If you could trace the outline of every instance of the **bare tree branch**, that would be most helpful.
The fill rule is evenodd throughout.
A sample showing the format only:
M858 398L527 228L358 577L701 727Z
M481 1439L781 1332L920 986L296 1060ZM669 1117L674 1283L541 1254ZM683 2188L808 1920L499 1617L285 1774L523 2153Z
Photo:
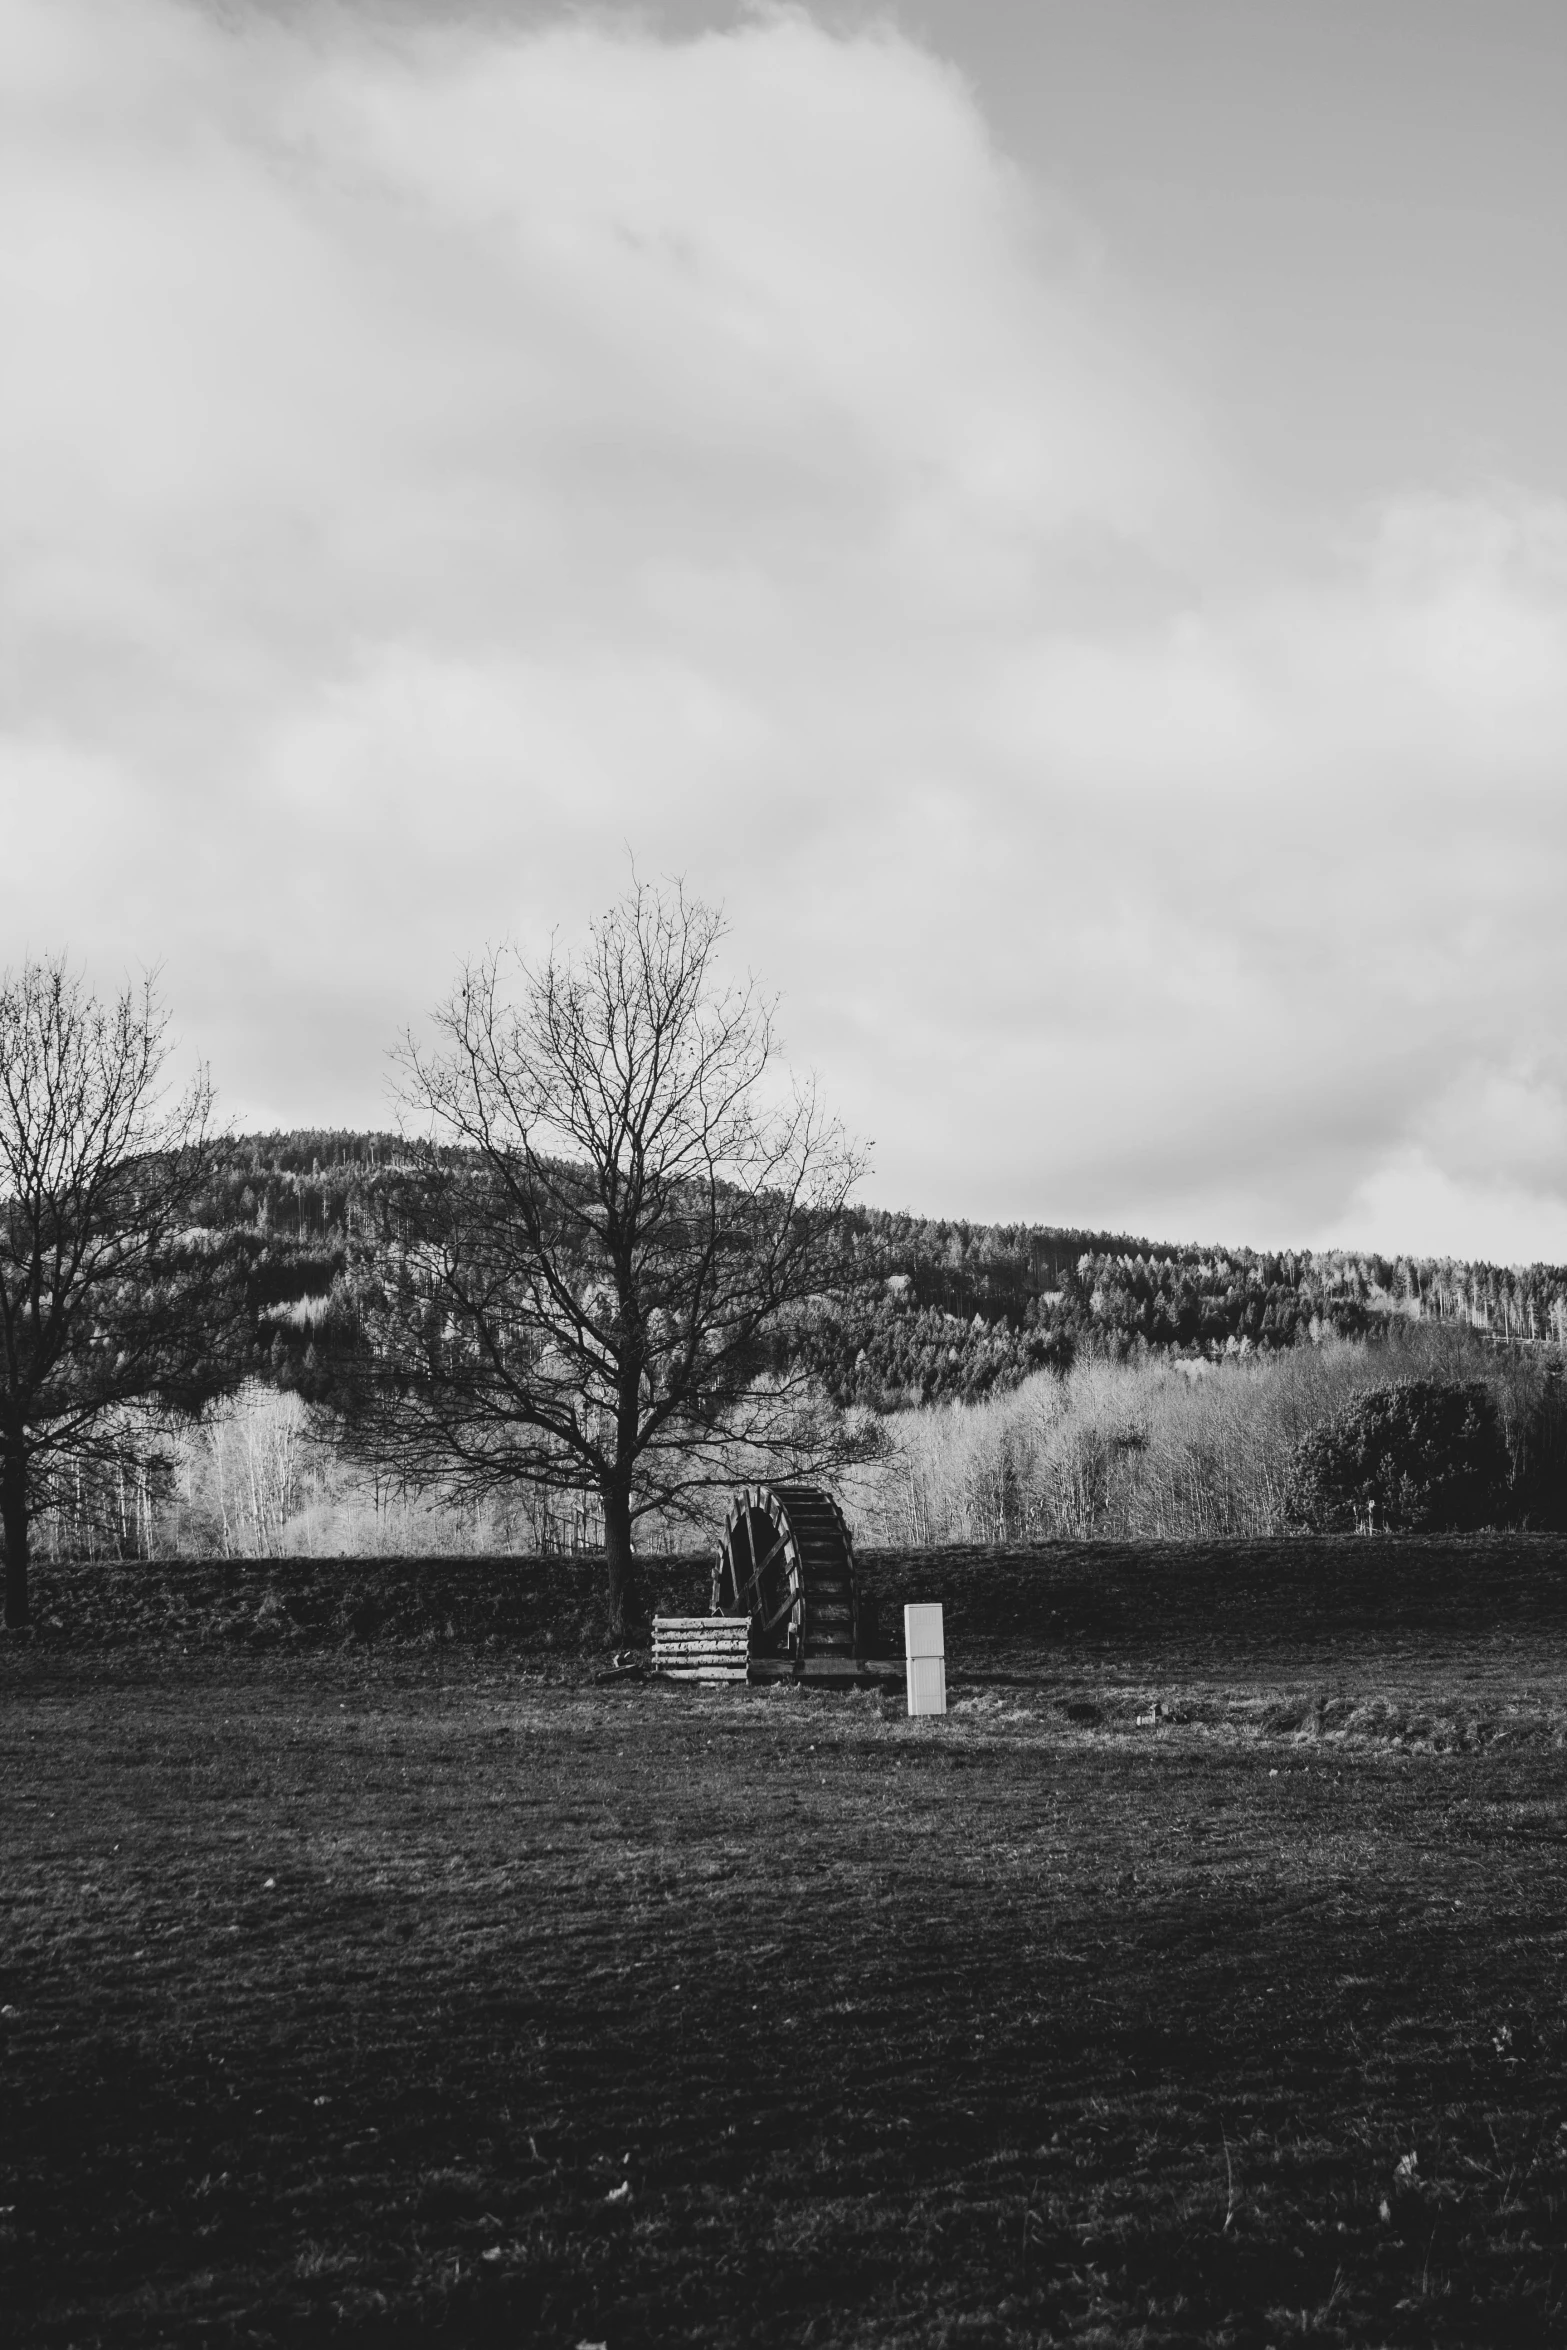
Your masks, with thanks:
M436 1016L434 1046L407 1039L398 1056L401 1102L427 1134L408 1173L386 1192L385 1227L358 1267L367 1353L350 1437L363 1451L473 1493L515 1481L597 1490L603 1504L613 1613L625 1619L633 1522L733 1478L737 1466L819 1467L837 1439L820 1410L813 1414L785 1338L787 1322L831 1283L841 1211L866 1162L809 1087L785 1090L778 1067L774 1007L753 985L722 987L715 967L723 920L676 885L663 893L637 882L573 957L554 946L538 968L506 948L471 963Z
M168 1015L157 999L155 973L105 1006L61 957L32 962L0 979L0 1515L6 1546L6 1622L26 1623L29 1520L63 1462L89 1453L126 1405L192 1402L212 1386L227 1317L220 1304L223 1269L208 1237L191 1230L194 1205L210 1164L212 1087L204 1070L174 1099L166 1087Z

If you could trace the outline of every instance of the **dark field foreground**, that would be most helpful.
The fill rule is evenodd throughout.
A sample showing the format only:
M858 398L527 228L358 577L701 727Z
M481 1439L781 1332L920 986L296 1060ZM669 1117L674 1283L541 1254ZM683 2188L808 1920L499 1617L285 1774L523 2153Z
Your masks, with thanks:
M39 1592L60 1626L0 1656L0 2306L16 2343L447 2342L637 2343L1542 2343L1567 2337L1567 2068L1562 1545L1301 1545L1290 1554L1075 1552L1032 1561L873 1561L883 1597L948 1596L955 1714L908 1724L893 1699L595 1684L591 1628L546 1609L525 1641L467 1602L355 1633L318 1572L288 1623L277 1569L211 1570L244 1622L214 1630L179 1570L151 1570L110 1645L95 1638L73 1576Z

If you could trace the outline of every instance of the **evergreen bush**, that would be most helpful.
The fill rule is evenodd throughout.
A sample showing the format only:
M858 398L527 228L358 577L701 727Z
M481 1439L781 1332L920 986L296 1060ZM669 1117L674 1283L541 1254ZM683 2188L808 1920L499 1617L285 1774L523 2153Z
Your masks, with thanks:
M1351 1531L1357 1526L1389 1531L1469 1530L1496 1523L1508 1513L1509 1452L1496 1402L1485 1384L1409 1379L1365 1391L1297 1445L1291 1466L1289 1514L1293 1522L1313 1532Z

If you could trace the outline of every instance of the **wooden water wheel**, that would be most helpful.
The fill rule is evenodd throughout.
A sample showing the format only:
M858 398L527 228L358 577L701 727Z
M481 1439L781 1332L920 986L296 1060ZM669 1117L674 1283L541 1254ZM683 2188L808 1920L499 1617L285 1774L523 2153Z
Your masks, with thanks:
M829 1493L811 1486L782 1485L746 1488L730 1506L714 1574L713 1611L731 1617L748 1615L751 1623L750 1654L752 1677L858 1678L858 1619L852 1544L841 1510Z

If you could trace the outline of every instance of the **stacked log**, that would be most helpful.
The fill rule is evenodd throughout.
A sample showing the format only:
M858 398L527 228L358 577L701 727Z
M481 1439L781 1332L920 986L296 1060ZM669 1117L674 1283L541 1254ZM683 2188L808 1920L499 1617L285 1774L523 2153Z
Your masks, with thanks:
M746 1681L748 1674L750 1623L748 1617L657 1617L653 1618L653 1669L670 1677L707 1681Z

